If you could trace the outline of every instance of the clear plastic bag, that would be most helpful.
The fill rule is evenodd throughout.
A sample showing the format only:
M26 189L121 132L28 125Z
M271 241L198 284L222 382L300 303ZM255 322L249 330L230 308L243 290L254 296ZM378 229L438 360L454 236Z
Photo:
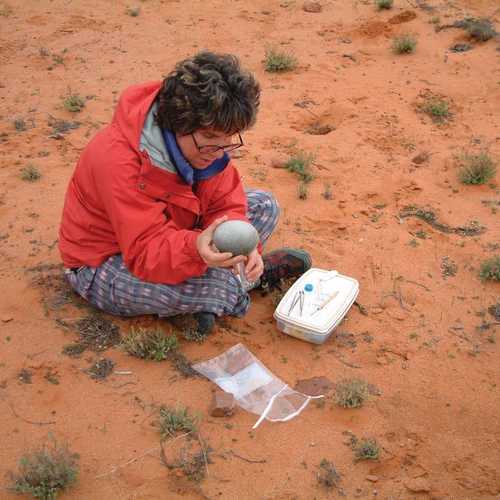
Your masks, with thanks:
M261 422L265 418L273 422L283 422L291 419L300 414L302 410L306 407L310 400L324 396L308 396L291 389L266 368L242 343L236 345L224 353L210 360L193 366L194 369L214 382L224 391L233 394L237 405L250 412L260 415L259 419L252 428L256 428Z

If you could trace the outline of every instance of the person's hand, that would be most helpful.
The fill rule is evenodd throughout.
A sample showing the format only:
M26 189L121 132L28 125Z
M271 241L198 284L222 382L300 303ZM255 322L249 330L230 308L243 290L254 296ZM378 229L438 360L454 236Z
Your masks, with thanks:
M261 256L256 249L246 257L245 268L245 272L246 278L248 282L255 282L263 273L264 268L264 264ZM236 267L235 269L235 274L238 274Z
M197 250L200 256L209 267L213 267L230 268L245 260L246 256L235 256L234 258L230 252L221 253L213 246L213 235L217 227L228 220L228 216L224 216L218 219L217 219L199 235L196 241Z

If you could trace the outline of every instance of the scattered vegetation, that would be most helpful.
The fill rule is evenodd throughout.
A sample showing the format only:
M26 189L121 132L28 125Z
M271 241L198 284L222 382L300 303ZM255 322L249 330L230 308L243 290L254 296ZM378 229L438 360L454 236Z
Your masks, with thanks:
M63 106L70 112L78 112L82 110L85 106L85 101L82 97L77 94L73 94L70 89L66 97L62 102Z
M12 471L8 471L8 476L14 482L6 487L11 493L20 494L28 494L36 498L44 500L54 500L61 490L69 490L70 486L77 484L79 469L77 462L79 455L70 453L67 446L58 447L55 438L49 434L53 447L48 450L45 442L40 450L28 452L26 456L18 460L20 466L17 474Z
M189 415L188 408L181 408L176 411L162 407L159 414L158 423L159 428L158 432L162 434L162 441L164 441L167 437L172 436L177 432L181 431L190 432L196 430L195 423L197 416Z
M359 408L363 407L365 401L369 396L369 384L364 380L355 376L351 376L350 378L337 381L335 388L336 393L331 396L332 401L336 404L338 404L345 408Z
M24 119L20 118L13 120L13 122L14 128L19 131L26 131L27 129L26 123Z
M341 482L341 476L339 472L337 472L332 461L330 461L325 458L324 457L321 461L319 466L322 471L321 473L317 475L319 484L323 485L329 490L333 488L338 488L340 493L342 494L342 490L339 488L338 483Z
M382 446L378 443L376 439L372 439L364 438L354 446L353 450L355 459L357 461L365 460L372 461L376 461L379 457L382 450Z
M481 281L491 280L496 281L500 281L500 256L494 256L494 257L482 263L479 277Z
M178 349L178 343L176 335L165 335L164 331L161 327L145 329L141 328L137 331L131 326L131 334L124 338L119 348L127 354L138 357L143 359L161 361L167 359L169 354Z
M315 162L316 156L313 154L309 154L302 152L293 155L283 166L284 169L285 167L288 171L297 173L300 180L306 183L311 181L315 176L309 171L311 165Z
M36 165L32 164L29 164L22 168L21 173L21 179L24 180L30 181L34 181L40 178L41 177L41 173L39 169Z
M308 183L304 181L301 181L299 185L296 188L296 193L299 199L307 199L308 195Z
M480 41L486 41L498 35L498 33L493 26L489 19L472 19L467 29L468 36L473 37Z
M132 17L136 17L140 15L141 9L140 7L134 9L127 7L125 11L126 14Z
M268 42L265 45L265 57L264 61L265 65L264 71L275 72L285 72L294 70L298 65L298 60L292 51L280 50L275 46L271 46Z
M393 37L393 42L391 46L392 51L397 54L412 53L416 48L418 44L417 35L415 34L404 34Z
M12 12L12 10L9 5L5 4L1 10L0 11L0 16L5 17L5 18L9 17Z
M388 10L392 8L394 3L394 0L375 0L374 4L377 11L386 10Z
M452 227L448 226L437 221L435 213L431 210L427 210L414 206L406 206L400 214L400 218L411 217L417 217L430 225L437 230L448 234L452 233L461 235L462 236L471 236L481 234L487 230L487 227L483 226L475 225L472 227L462 227L464 226Z
M472 19L465 19L456 21L452 24L437 25L434 31L438 32L444 29L453 28L457 28L466 30L469 37L474 38L479 41L486 41L499 35L489 19L484 18L476 19L470 18Z
M102 380L106 380L109 375L112 371L116 363L108 357L103 357L105 358L101 358L96 362L93 365L87 372L88 375L94 379Z
M288 291L292 286L294 281L285 278L279 282L279 288L277 284L273 289L274 290L269 290L268 294L273 305L278 306L280 302Z
M96 353L101 352L121 342L119 328L104 316L102 312L92 307L88 307L87 315L73 323L67 322L59 318L58 323L65 327L78 332L79 338L78 343L69 345L64 347L63 353L72 357L78 357L87 349L91 350ZM67 296L64 290L61 299L67 302L71 300Z
M426 113L434 119L438 119L439 120L444 118L450 116L450 112L448 103L442 99L436 98L431 98L423 109L425 113Z
M477 185L482 184L496 176L497 164L488 154L482 152L478 154L469 152L465 152L461 158L462 167L460 169L457 175L459 182L465 185Z
M331 186L330 184L326 183L324 186L324 191L320 194L326 199L332 199L333 196Z

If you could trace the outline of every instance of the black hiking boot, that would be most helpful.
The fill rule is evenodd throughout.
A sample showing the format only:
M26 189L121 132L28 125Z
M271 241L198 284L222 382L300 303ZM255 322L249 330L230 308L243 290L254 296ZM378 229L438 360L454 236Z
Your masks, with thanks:
M311 268L312 260L311 256L305 251L289 248L282 248L272 252L262 255L264 266L264 271L260 279L260 287L267 291L272 291L275 287L279 287L280 281L296 278L301 276Z

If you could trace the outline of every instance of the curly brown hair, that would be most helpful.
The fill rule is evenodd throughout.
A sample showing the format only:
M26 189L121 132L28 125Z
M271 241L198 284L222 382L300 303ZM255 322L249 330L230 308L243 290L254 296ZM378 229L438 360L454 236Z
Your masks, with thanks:
M168 131L181 135L187 135L199 129L213 128L228 135L242 132L252 127L256 122L260 98L260 86L253 74L242 69L241 64L237 56L230 54L216 54L208 51L204 51L191 58L187 58L177 63L174 69L164 80L158 98L158 111L155 116L157 124Z

